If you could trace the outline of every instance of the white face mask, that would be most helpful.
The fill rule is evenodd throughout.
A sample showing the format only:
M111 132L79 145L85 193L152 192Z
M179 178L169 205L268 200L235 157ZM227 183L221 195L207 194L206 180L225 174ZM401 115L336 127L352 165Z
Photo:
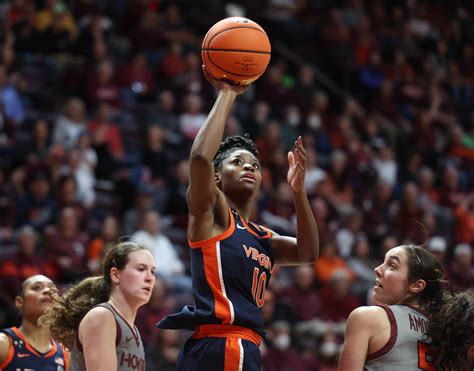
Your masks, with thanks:
M296 127L299 126L300 120L300 116L298 112L296 111L291 111L287 116L287 120L288 124L292 127Z
M338 345L334 342L330 341L327 341L322 344L320 349L321 353L323 356L328 358L332 357L337 353L338 349Z
M290 339L289 335L285 334L280 334L282 335L279 335L274 339L273 344L276 348L282 351L288 349L290 345Z
M321 126L321 119L319 115L315 114L311 114L307 119L307 123L310 128L314 130L319 129Z

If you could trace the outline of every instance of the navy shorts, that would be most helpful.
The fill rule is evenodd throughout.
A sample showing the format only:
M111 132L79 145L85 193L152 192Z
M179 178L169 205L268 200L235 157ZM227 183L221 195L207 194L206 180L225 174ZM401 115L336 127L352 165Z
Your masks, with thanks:
M225 337L223 333L216 337L212 336L196 338L196 335L188 339L180 353L177 361L176 370L183 371L207 371L211 370L220 371L259 371L261 364L260 350L257 343L251 339L239 336L238 334L230 334Z

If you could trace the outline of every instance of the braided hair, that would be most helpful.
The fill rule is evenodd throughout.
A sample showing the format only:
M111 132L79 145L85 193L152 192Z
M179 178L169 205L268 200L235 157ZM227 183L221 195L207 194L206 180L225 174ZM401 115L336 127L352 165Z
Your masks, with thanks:
M244 136L237 135L229 137L222 141L218 150L214 157L213 162L214 168L216 171L220 170L223 160L232 152L238 149L246 150L252 153L256 157L258 157L258 151L256 146L248 134L244 134Z

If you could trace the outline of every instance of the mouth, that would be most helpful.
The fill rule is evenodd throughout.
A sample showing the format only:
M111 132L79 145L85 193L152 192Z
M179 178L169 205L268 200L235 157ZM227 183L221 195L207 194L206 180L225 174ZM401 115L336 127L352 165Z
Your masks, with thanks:
M148 293L151 293L151 288L149 287L145 287L142 289Z
M241 178L242 179L248 180L255 181L255 176L250 173L248 173L244 174Z
M380 284L380 281L376 280L375 285L376 289L377 287L383 289L383 285Z

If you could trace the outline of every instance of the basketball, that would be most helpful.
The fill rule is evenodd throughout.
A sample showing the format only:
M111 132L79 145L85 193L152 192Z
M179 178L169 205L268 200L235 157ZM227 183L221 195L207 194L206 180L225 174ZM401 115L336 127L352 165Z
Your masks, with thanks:
M214 78L235 84L246 85L251 83L258 79L265 71L269 63L271 55L271 47L269 39L263 28L255 22L249 19L241 17L229 17L218 22L211 27L205 36L202 45L201 53L203 62L207 70Z

